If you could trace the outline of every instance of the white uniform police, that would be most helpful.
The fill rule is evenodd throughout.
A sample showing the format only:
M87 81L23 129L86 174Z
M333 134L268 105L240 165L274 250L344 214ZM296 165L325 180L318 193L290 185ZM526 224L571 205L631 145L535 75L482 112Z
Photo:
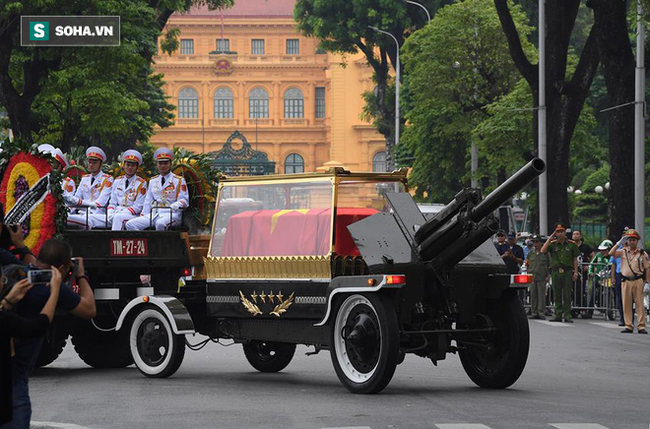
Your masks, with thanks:
M147 185L146 181L135 174L137 170L138 166L142 164L142 156L137 150L127 150L122 154L123 167L125 175L117 177L113 183L113 188L108 209L109 221L112 226L112 230L123 230L126 222L140 215L143 208L147 190Z
M142 213L140 217L134 218L126 223L126 230L142 230L153 225L156 230L164 230L181 223L182 211L189 205L189 196L186 182L183 177L171 173L171 162L173 158L173 152L166 148L160 148L155 151L154 156L159 174L150 179Z
M86 151L89 173L83 176L73 197L69 198L69 205L76 209L77 214L69 214L67 222L68 226L87 229L98 228L107 228L107 223L106 208L109 202L111 194L113 182L113 177L101 171L101 166L106 160L106 155L103 150L95 146L91 146Z

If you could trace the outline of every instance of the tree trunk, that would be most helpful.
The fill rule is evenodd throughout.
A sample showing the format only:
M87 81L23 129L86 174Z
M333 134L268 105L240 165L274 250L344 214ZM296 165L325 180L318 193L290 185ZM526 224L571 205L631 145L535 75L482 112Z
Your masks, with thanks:
M547 152L548 230L557 221L569 222L569 214L567 190L569 168L570 142L581 111L599 62L594 26L583 49L579 63L570 81L566 81L568 51L571 34L581 0L546 0L546 71ZM519 70L531 87L535 100L538 100L539 83L538 78L538 66L531 64L524 54L519 37L511 17L506 0L494 0L496 9L507 39L512 57ZM534 138L537 144L537 133Z
M592 0L587 3L594 11L595 22L600 28L597 39L607 90L611 106L618 106L634 101L635 61L628 32L626 2L606 0ZM610 184L608 204L611 215L607 222L611 238L617 239L624 226L632 226L634 222L634 176L633 172L634 150L634 104L609 111L609 120Z

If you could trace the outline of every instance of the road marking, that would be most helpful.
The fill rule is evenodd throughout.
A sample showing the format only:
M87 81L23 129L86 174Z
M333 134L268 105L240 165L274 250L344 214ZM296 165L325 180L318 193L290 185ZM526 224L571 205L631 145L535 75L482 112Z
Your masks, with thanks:
M46 422L32 421L30 425L30 429L86 429L90 429L90 428L83 426L68 423Z
M550 423L548 424L558 429L608 429L608 428L599 424L591 423Z
M436 426L440 429L490 429L489 427L482 424L460 423L455 423L451 424L436 424Z
M372 429L372 428L368 426L364 426L362 427L335 427L321 428L324 429Z
M614 322L609 323L607 322L589 322L590 324L604 327L609 328L618 329L622 328L616 323Z
M550 326L565 327L573 326L573 324L571 324L560 322L553 322L545 320L533 320L537 323L548 325Z

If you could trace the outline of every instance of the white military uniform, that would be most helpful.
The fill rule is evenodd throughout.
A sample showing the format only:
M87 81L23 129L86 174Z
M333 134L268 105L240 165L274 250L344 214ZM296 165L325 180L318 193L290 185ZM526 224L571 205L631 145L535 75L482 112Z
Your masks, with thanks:
M106 208L109 202L111 194L113 182L113 177L100 171L95 177L90 174L84 175L81 180L72 200L72 207L76 209L77 213L68 215L68 225L87 229L100 228L107 228L107 223Z
M46 144L42 144L38 146L39 153L48 154L54 158L61 166L63 170L69 166L67 159L61 149L53 147L52 145ZM74 196L76 188L75 182L70 178L64 176L62 182L62 195L65 202L67 203L74 200L70 199Z
M114 180L109 207L108 208L109 221L112 225L112 230L122 230L126 222L140 215L143 208L147 190L147 184L145 180L136 175L130 177L124 176L119 177Z
M127 230L142 230L151 226L154 226L156 230L164 230L176 225L180 224L182 216L182 210L188 207L189 195L186 182L184 178L170 172L165 176L157 175L150 179L142 213L139 217L133 219L127 222L126 227Z
M64 177L62 181L62 188L64 201L75 201L73 200L76 190L76 185L74 181L74 180L69 177Z

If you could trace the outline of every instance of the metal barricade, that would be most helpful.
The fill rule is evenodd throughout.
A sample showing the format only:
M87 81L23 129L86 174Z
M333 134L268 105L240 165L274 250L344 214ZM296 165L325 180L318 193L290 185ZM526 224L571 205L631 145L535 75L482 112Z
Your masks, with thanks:
M602 316L607 320L618 320L618 313L614 288L611 276L611 266L609 265L593 270L592 276L587 274L590 263L579 263L579 279L573 283L572 300L572 317L591 318L595 315ZM546 286L547 290L546 297L546 316L552 316L554 313L554 301L552 285L552 280L549 279ZM522 297L524 306L528 311L530 308L530 291L526 291L525 297Z

